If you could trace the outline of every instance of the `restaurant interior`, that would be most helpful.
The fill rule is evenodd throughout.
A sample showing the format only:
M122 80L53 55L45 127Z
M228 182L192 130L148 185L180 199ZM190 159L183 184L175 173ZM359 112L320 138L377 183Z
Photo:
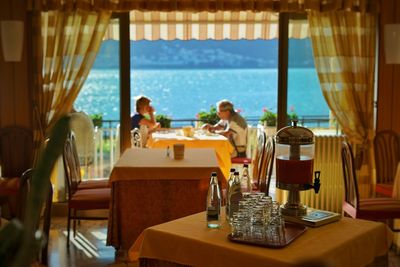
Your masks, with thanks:
M2 0L0 7L0 266L348 266L400 266L400 239L398 235L400 214L400 111L396 103L400 102L400 3L396 0L100 0ZM277 126L272 132L260 125L247 131L246 157L230 157L235 148L225 136L190 127L160 130L146 136L143 132L131 129L131 74L129 41L133 39L147 40L272 39L279 37L278 57L278 97ZM90 179L83 176L75 137L69 126L71 109L92 67L103 38L119 39L120 102L119 143L109 176ZM323 95L341 130L340 136L319 135L289 119L287 113L288 39L305 35L311 38L315 65Z

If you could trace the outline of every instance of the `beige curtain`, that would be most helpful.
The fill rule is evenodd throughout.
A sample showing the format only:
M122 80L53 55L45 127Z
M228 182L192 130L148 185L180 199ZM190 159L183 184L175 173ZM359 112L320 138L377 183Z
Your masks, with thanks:
M135 41L140 40L207 40L235 40L244 39L248 40L263 39L268 40L278 38L279 26L278 28L279 14L275 12L257 12L248 11L232 12L228 11L208 12L165 12L151 11L147 12L137 11L130 11L130 39ZM289 38L293 38L300 39L309 37L308 24L307 20L296 20L289 26ZM105 34L104 39L119 40L119 24L110 24Z
M368 185L363 192L363 196L368 196L373 181L372 176L372 168L373 160L372 155L373 119L374 74L376 45L376 14L349 12L329 12L325 13L309 12L308 17L313 48L315 64L323 94L329 106L345 134L352 143L356 144L356 163L359 167L359 183Z
M28 0L28 9L45 11L50 10L73 10L78 9L93 10L128 11L132 10L149 11L192 11L196 12L205 11L211 12L222 11L251 11L258 12L262 11L283 12L304 12L308 10L321 11L329 11L340 10L366 12L374 12L378 10L380 0Z
M41 144L56 121L63 115L69 112L94 62L95 58L111 16L111 12L105 11L98 12L79 10L74 11L51 11L38 13L35 17L34 21L35 69L34 73L35 89L34 93L35 125L35 136L36 150L37 152ZM59 181L52 181L56 188Z

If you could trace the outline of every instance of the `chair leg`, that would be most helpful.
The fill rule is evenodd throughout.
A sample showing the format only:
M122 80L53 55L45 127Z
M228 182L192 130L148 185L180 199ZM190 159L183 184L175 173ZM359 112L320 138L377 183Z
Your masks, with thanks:
M46 243L42 249L41 262L42 264L47 266L48 264L48 246L50 239L50 235L49 230L50 232L51 218L52 201L53 193L52 186L50 183L49 188L49 192L46 201L46 203L44 215L44 222L43 231L46 235L47 238Z
M71 210L72 209L68 208L68 213L67 228L67 248L69 248L70 234L70 222L71 218L70 217Z
M73 222L73 236L75 239L76 235L76 219L74 219ZM76 211L74 208L74 217L76 217Z

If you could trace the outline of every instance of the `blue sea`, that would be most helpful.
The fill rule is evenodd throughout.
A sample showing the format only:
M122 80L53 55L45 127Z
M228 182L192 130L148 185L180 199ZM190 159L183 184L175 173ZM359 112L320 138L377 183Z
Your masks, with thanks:
M182 119L195 118L199 111L207 110L218 101L222 99L230 99L243 116L250 118L257 118L261 116L264 108L277 112L277 69L180 69L154 70L131 70L131 111L134 112L134 97L138 95L145 95L151 98L157 114L165 114L175 119ZM75 103L76 109L84 111L89 114L102 113L104 120L119 120L119 69L92 69ZM329 109L322 95L315 69L311 68L290 68L288 82L288 107L293 109L299 116L310 115L329 115Z

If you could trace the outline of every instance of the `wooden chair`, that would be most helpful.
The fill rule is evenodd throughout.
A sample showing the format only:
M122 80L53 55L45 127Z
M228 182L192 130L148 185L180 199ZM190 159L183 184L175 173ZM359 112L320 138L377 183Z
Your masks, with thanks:
M341 151L343 173L345 189L345 196L343 204L343 211L351 217L356 218L369 220L384 221L389 222L389 226L392 226L393 219L400 218L400 202L391 198L374 198L360 199L354 163L354 158L351 146L348 142L343 142L342 145L342 153Z
M78 189L87 189L102 188L106 188L110 187L109 184L109 179L107 178L99 178L90 180L82 181L80 167L80 163L74 136L71 132L69 135L69 139L71 143L71 157L73 158L74 164L75 169L71 169L71 173L70 174L72 179L77 183L78 187Z
M100 210L109 209L111 194L111 188L101 188L83 189L79 188L79 181L74 174L80 171L74 155L74 148L73 137L70 135L67 139L64 146L63 158L68 195L68 210L67 233L67 247L69 247L70 231L70 224L73 219L73 225L74 237L76 232L76 220L107 220L108 216L86 216L82 214L78 214L79 211L92 210Z
M263 128L260 126L257 130L257 146L253 162L253 188L255 189L259 189L261 173L262 168L262 164L264 160L264 156L266 140L266 135Z
M398 163L400 162L400 139L399 135L395 132L390 130L385 130L377 133L374 139L374 149L376 168L376 175L377 179L376 183L375 192L381 195L388 197L392 197L394 180Z
M26 181L21 179L23 172L32 167L33 161L33 139L32 132L28 129L17 126L11 126L0 129L0 158L1 174L2 178L0 180L0 204L8 206L10 211L10 217L16 217L20 219L23 213L23 205L25 203L18 200L22 199L26 193Z
M259 177L260 182L258 187L261 193L262 192L263 192L267 195L269 195L270 182L273 170L275 151L275 142L273 137L268 137L265 146L263 160L261 170Z
M137 128L135 128L131 130L131 147L142 147L142 140L140 130Z
M253 159L246 157L248 156L244 157L237 156L232 158L231 159L231 163L234 164L241 164L239 165L247 164L251 164L252 160ZM248 135L249 137L248 130L247 128L246 133L246 137L248 141ZM229 140L233 143L234 143L233 139ZM236 147L235 149L237 149Z

